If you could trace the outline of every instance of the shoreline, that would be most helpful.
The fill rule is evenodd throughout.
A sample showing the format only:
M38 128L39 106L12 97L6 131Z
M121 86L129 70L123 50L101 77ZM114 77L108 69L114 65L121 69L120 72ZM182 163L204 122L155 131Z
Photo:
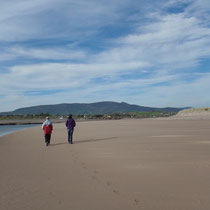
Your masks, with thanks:
M10 122L12 123L0 123L0 126L13 125L28 125L35 124L40 125L43 123L39 122L35 123L36 122L21 123L17 122L16 123Z
M6 135L18 132L22 130L28 129L32 127L41 126L43 122L43 121L31 120L26 122L26 120L13 120L13 122L3 122L5 123L0 122L0 137L6 136ZM22 128L14 129L14 127L10 127L13 129L5 131L1 131L1 127L2 129L5 125L5 127L10 126L25 126L27 127ZM105 121L105 119L99 119L101 120L95 119L83 119L81 120L77 120L76 123L80 122L84 122L99 121ZM60 121L62 120L56 121L58 120L52 120L52 122L54 125L63 123L67 122L64 120ZM28 125L28 127L26 126Z
M180 115L173 115L175 116L165 117L157 117L151 118L153 117L143 118L128 118L110 119L78 119L74 118L76 122L82 122L101 121L109 121L126 120L167 120L171 121L176 120L182 120L180 121L187 120L185 121L192 120L210 120L210 116L196 116L188 115L184 116ZM24 125L37 124L41 124L46 120L44 119L12 119L10 120L0 120L0 126L9 125ZM51 118L51 120L53 124L58 123L65 123L67 118L65 119L59 120L61 119L55 119Z
M12 119L10 120L0 120L0 126L7 125L20 125L35 124L41 124L46 120L44 119ZM55 123L60 123L64 122L64 120L60 121L62 120L59 120L55 119L57 120L52 119L52 122Z
M19 124L21 125L17 124L13 125L9 124L10 125L4 125L0 126L0 137L3 137L9 134L15 133L20 131L25 130L30 128L39 126L41 124Z
M19 125L36 124L41 124L46 120L44 119L30 119L24 120L26 119L21 120L17 119L18 120L13 119L15 120L11 119L13 120L0 120L0 126L7 125ZM118 119L78 119L74 118L76 122L82 122L99 121L113 121L126 119L126 118ZM68 118L64 119L60 120L61 119L55 119L51 118L50 120L51 120L53 124L65 123L67 119ZM135 121L135 118L128 118L129 119L134 119ZM150 119L148 118L141 118L144 119ZM142 120L137 118L136 118L138 120Z

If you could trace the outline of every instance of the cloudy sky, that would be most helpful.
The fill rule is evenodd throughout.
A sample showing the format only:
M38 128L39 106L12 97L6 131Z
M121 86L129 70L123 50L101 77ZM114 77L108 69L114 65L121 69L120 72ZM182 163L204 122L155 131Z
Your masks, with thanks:
M12 0L8 1L0 0L0 111L9 111L22 107L45 104L72 103L85 103L103 101L109 101L124 102L146 106L159 107L171 106L176 107L190 106L197 107L210 106L210 7L209 0L92 0Z

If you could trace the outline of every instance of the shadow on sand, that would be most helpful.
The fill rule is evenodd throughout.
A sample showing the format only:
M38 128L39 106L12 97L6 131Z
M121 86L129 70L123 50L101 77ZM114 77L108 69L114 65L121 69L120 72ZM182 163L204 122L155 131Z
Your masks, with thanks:
M56 146L65 144L69 144L66 142L62 142L64 143L60 143L50 144L50 146Z
M118 137L110 137L110 138L96 139L91 139L76 141L72 143L74 144L87 143L92 142L103 141L115 139ZM60 145L69 144L67 142L64 142L60 143L50 144L50 146L56 146Z
M94 139L82 140L74 142L74 144L86 143L91 142L103 141L115 139L118 137L110 137L110 138L96 139Z

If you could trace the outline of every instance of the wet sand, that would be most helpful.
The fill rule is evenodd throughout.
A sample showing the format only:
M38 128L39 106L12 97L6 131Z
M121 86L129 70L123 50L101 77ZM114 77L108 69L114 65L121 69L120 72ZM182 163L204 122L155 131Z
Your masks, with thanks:
M74 135L74 145L67 144L67 133L63 123L55 124L50 147L45 147L43 133L40 127L31 128L1 137L0 138L0 210L7 210L65 210L69 209L76 210L126 210L130 209L157 210L205 210L210 209L210 120L159 120L148 119L140 120L125 119L121 120L78 122Z

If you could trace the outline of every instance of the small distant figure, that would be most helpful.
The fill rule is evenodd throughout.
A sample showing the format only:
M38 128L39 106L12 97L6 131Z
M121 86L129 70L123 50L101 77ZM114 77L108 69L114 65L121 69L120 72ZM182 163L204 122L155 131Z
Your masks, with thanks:
M42 124L42 128L44 131L45 137L45 141L47 147L50 143L51 135L53 129L53 125L52 122L51 122L49 117L46 117L46 119L44 123Z
M73 144L73 136L74 128L76 125L75 121L72 117L72 114L69 114L68 118L66 122L66 125L68 133L68 142L69 144Z

